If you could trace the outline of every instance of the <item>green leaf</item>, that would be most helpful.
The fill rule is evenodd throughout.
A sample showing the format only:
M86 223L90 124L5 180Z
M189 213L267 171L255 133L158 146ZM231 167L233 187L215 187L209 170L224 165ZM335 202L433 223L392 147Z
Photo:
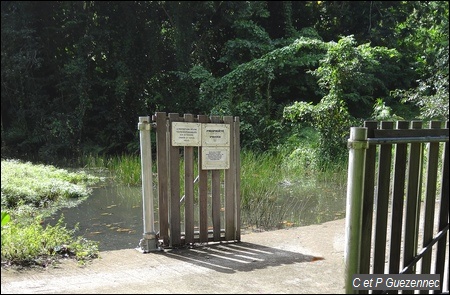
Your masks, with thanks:
M1 212L1 226L3 226L7 224L10 220L10 216L9 214L5 212Z

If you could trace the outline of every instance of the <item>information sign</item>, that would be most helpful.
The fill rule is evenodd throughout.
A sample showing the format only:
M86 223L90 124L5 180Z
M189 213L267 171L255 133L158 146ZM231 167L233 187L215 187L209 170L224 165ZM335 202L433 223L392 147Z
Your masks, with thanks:
M172 122L172 146L201 146L201 123L181 122Z
M230 128L229 124L202 124L202 146L230 146Z
M225 169L229 169L230 147L202 147L202 169L204 170Z

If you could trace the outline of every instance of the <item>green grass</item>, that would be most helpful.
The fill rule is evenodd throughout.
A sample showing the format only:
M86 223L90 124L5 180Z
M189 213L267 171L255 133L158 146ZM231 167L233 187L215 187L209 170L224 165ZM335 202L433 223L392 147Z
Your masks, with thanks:
M141 163L140 156L133 155L127 156L129 155L122 155L120 156L113 157L109 159L107 167L114 175L114 179L122 183L130 185L137 185L141 184Z
M141 185L141 162L140 155L122 155L109 157L88 155L79 160L82 166L88 169L103 170L109 171L110 175L116 182L127 185Z
M72 206L80 202L89 196L91 192L90 186L101 181L100 177L94 176L82 171L72 172L49 165L36 165L29 162L23 162L16 160L1 160L1 199L2 217L1 240L1 255L2 265L18 264L23 265L35 264L40 265L47 265L59 257L75 257L80 263L97 256L98 250L96 243L74 236L76 229L69 230L63 226L64 219L62 217L55 226L46 225L45 229L42 225L44 218L55 212L58 208Z
M75 237L76 228L69 230L63 224L64 221L62 217L55 226L48 225L44 228L41 224L41 218L37 217L30 223L24 223L19 220L12 219L4 225L2 225L1 234L1 253L2 265L16 265L27 266L34 265L47 266L54 263L59 259L64 257L72 257L76 259L81 263L85 263L87 260L98 257L98 244L80 237Z

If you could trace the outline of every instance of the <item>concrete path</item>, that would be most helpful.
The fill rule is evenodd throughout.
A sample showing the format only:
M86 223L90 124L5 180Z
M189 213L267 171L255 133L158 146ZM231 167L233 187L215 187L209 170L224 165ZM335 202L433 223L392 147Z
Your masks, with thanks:
M187 293L204 294L235 294L244 293L279 294L344 293L344 252L345 220L341 219L322 224L263 232L243 234L239 243L210 244L189 249L169 250L144 254L134 249L100 252L100 258L82 267L72 260L64 261L56 267L20 271L1 268L1 294L47 294L54 293L101 294Z

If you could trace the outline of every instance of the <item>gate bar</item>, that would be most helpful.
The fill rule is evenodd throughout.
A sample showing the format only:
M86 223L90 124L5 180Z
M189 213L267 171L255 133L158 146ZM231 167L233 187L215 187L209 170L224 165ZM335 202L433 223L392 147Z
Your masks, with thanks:
M410 143L421 142L419 143L428 142L433 142L431 143L440 142L448 142L449 140L449 136L441 136L437 137L408 137L386 138L368 138L369 145L370 144L391 144L406 143Z

